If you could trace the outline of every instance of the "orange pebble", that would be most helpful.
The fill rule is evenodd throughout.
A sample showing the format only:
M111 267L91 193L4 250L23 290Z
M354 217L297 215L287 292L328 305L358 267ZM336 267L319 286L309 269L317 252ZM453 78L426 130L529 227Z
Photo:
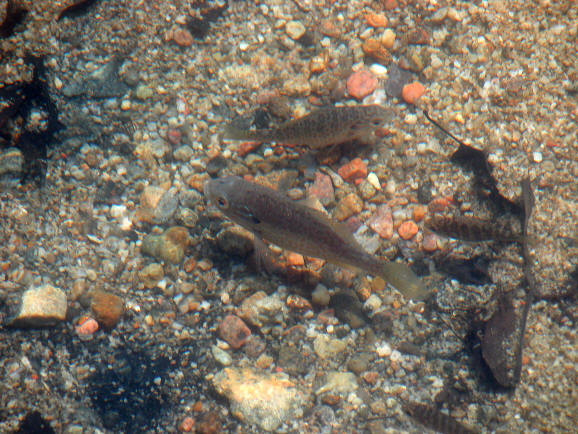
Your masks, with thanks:
M418 231L418 227L415 222L414 222L410 220L404 222L400 225L398 229L398 233L402 239L407 240L411 239L412 238L416 235Z
M191 432L193 429L195 425L195 419L194 419L190 417L185 417L179 426L179 431L184 432Z
M388 23L388 20L386 16L381 14L377 14L372 12L373 13L366 14L365 17L366 21L368 25L375 28L380 27L386 27Z
M427 211L427 207L426 207L422 205L417 205L413 210L413 220L417 222L421 221L424 217Z
M416 104L419 99L425 92L425 88L419 81L415 81L412 83L410 83L404 86L402 90L402 97L405 102L409 104Z
M301 255L297 253L293 252L288 252L286 256L287 264L289 266L296 267L300 267L304 266L304 257Z

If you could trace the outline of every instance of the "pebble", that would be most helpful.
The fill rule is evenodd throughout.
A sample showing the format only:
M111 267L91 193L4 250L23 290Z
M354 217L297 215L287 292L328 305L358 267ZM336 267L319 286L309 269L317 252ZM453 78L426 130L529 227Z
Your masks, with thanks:
M541 152L537 151L536 151L532 153L533 160L535 163L539 163L543 161L543 156Z
M398 233L401 238L405 240L408 240L412 238L416 235L418 231L418 227L416 223L410 220L404 222L400 225L398 229Z
M277 292L269 296L263 291L259 291L244 300L237 311L237 315L250 324L257 327L261 327L267 324L273 324L282 323L284 314L288 309L281 299Z
M358 186L358 190L360 195L364 200L368 200L372 198L376 193L376 190L373 185L369 183L365 178Z
M334 187L330 176L320 172L315 172L315 178L313 184L311 184L307 191L308 197L315 197L325 206L331 203L335 200Z
M377 345L376 352L379 357L387 357L391 356L392 352L393 351L391 347L387 342L383 342L383 343L378 346Z
M362 211L363 207L363 202L355 193L350 193L339 201L336 206L333 213L333 217L339 221L345 220L354 215L358 214Z
M380 205L377 209L376 213L370 218L368 222L368 226L382 238L385 239L390 239L393 235L393 219L392 212L391 208L387 205Z
M46 284L41 286L28 289L22 295L21 301L18 312L10 321L10 325L16 327L37 327L52 326L60 322L65 320L67 309L67 298L65 292L60 289L49 284Z
M22 172L23 168L24 161L24 157L20 149L11 147L12 148L7 148L0 153L0 176L7 174L18 175Z
M303 415L304 395L295 384L291 381L287 375L279 373L263 373L250 368L225 368L216 374L212 381L217 393L226 397L229 401L231 413L243 422L249 424L254 424L267 431L274 431L284 422L288 423Z
M178 428L180 432L191 432L195 426L195 419L191 417L185 417L180 423Z
M326 392L332 393L341 393L345 394L354 392L358 389L358 385L356 377L352 372L337 372L333 371L326 374L325 380L324 384L315 391L316 396Z
M387 76L388 68L378 63L375 63L370 66L369 70L374 74L379 77Z
M122 298L111 293L99 290L95 290L87 293L91 300L90 305L90 309L96 321L106 329L111 329L118 323L124 312L124 302Z
M338 169L338 173L345 181L349 182L353 182L359 179L366 178L368 172L367 165L359 158L355 158L346 164L342 166Z
M412 213L413 219L416 222L420 222L425 216L427 212L427 207L423 205L418 205L413 209Z
M293 310L303 311L308 310L312 310L312 306L310 302L305 298L294 294L292 294L287 297L286 303L289 308Z
M332 338L325 334L319 334L315 339L313 343L314 350L317 355L322 359L330 359L343 352L347 347L347 343L344 341L336 338Z
M187 145L183 145L178 148L173 152L173 156L177 161L184 162L188 162L192 157L194 153L193 149L189 146Z
M191 46L194 42L194 38L188 30L179 28L174 31L171 36L173 41L178 45L182 47L187 47Z
M362 44L362 49L365 55L375 60L380 64L384 65L388 65L393 59L387 48L377 39L373 38L369 38Z
M396 36L395 32L391 29L387 28L389 29L385 29L381 37L381 42L386 49L391 50L393 49L396 37Z
M359 100L361 100L367 96L374 92L378 84L378 80L376 76L369 71L365 70L360 70L353 73L348 79L346 85L348 93L353 97Z
M368 369L373 358L372 354L367 352L358 353L354 354L347 364L347 368L355 374L360 375Z
M388 11L392 10L398 7L398 3L397 0L382 0L381 3L382 3L385 10Z
M212 345L211 347L211 351L214 358L217 362L224 366L228 366L232 364L233 360L230 354L226 351L220 348L216 345Z
M227 315L219 325L217 331L219 337L230 345L233 349L239 349L251 334L251 330L247 326L242 319L234 315Z
M161 264L153 263L146 266L141 270L138 273L139 280L144 284L145 288L150 289L155 287L159 281L164 278L164 272Z
M140 100L146 100L153 96L154 92L152 88L146 85L142 84L141 84L139 85L138 85L135 91L135 97Z
M329 305L330 299L330 294L328 290L324 285L318 284L312 293L312 302L316 305L321 306L325 306Z
M216 239L217 245L223 252L242 257L248 256L254 250L253 239L253 235L247 230L239 226L230 226L220 231L217 235Z
M437 250L438 246L438 241L439 239L437 235L433 234L426 234L422 242L422 247L424 251L429 252L433 252Z
M418 80L413 82L405 85L402 90L402 97L405 102L409 104L416 104L419 99L425 92L425 88Z
M388 19L385 15L381 14L373 13L373 12L365 15L365 18L368 25L375 28L382 27L387 27L388 23Z
M99 326L98 322L94 319L89 317L83 317L78 323L75 330L78 335L85 336L89 336L93 334L98 330Z
M299 21L293 20L287 22L285 26L285 32L291 39L296 40L300 39L305 34L306 30L305 26Z
M157 259L175 264L179 264L182 260L184 256L185 250L188 246L190 242L190 237L187 228L180 226L175 226L168 229L161 235L153 234L147 235L143 240L141 248L141 253L149 255Z
M377 190L381 190L381 184L377 175L373 172L370 172L367 177L367 181Z

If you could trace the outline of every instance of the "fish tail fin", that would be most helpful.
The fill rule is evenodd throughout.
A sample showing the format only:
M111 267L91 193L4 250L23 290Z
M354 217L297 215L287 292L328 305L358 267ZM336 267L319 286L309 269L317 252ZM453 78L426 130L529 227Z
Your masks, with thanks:
M416 300L420 300L426 297L429 292L422 281L411 269L408 265L395 262L389 262L382 265L380 275L385 281L391 285L408 299Z
M227 124L223 129L220 135L221 138L227 140L246 140L261 141L262 134L257 131L254 131L237 127L231 124Z

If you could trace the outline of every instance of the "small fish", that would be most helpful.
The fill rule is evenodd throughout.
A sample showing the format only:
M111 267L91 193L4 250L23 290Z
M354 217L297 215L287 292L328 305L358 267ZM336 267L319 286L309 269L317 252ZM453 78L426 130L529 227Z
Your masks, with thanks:
M288 121L276 128L252 130L238 128L231 124L225 127L223 133L223 139L234 140L248 140L260 142L272 142L290 145L306 145L312 148L321 148L331 145L336 145L354 140L371 141L371 137L374 131L384 123L392 118L392 111L378 105L360 105L348 107L333 107L317 109L303 117Z
M473 434L478 432L461 423L451 416L443 413L436 408L428 405L415 402L407 402L402 405L405 412L423 425L437 432L447 434Z
M514 241L518 242L522 240L522 234L516 232L509 221L484 219L468 216L460 216L452 217L435 215L423 222L426 228L438 234L452 238L467 241L479 242L496 240L499 241Z
M343 224L332 220L322 212L293 201L281 193L256 183L250 182L236 176L230 176L224 178L209 180L204 187L204 191L209 201L219 208L224 215L253 233L257 240L266 240L283 248L308 256L322 259L341 266L361 269L375 276L380 276L408 298L419 299L426 296L427 292L419 278L404 264L383 261L367 253Z

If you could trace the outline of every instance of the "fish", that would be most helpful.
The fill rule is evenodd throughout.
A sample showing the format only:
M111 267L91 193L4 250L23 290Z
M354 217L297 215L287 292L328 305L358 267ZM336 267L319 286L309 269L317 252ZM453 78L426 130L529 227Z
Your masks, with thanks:
M355 140L370 142L373 132L386 122L392 120L392 111L379 105L360 105L356 106L330 107L317 109L302 117L288 121L275 128L259 129L255 130L238 128L233 124L227 124L222 132L222 138L226 140L241 140L261 142L271 142L289 145L306 145L313 149L317 149L333 145L337 145Z
M416 276L409 266L401 263L384 261L366 252L343 223L336 222L320 211L290 199L282 193L254 182L247 181L237 176L228 176L207 181L204 186L204 192L209 202L213 204L229 219L253 233L258 242L267 241L280 247L307 256L322 259L342 267L360 269L374 276L379 276L400 292L407 298L417 300L425 298L428 292L420 278Z
M494 241L504 241L521 242L523 238L523 234L516 231L510 221L484 219L471 216L451 216L433 215L424 222L424 226L431 231L444 236L465 241L477 242Z

